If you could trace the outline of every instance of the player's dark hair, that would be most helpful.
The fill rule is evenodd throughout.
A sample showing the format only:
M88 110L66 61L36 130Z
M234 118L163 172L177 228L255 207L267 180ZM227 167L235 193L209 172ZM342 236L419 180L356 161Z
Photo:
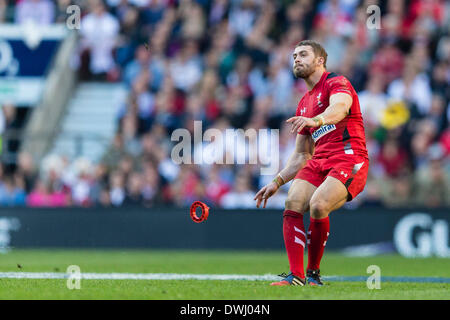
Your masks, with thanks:
M327 57L328 55L326 51L322 46L321 44L313 40L301 40L296 46L296 47L303 46L308 46L312 47L313 50L316 57L322 57L324 58L324 62L323 64L325 69L326 67Z

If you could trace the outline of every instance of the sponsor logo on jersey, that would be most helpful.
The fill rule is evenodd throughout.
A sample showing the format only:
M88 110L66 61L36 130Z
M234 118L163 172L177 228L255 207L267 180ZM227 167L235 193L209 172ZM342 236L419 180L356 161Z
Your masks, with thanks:
M311 135L314 141L315 142L322 137L330 132L334 131L336 128L336 126L334 125L324 125L312 133L312 135Z

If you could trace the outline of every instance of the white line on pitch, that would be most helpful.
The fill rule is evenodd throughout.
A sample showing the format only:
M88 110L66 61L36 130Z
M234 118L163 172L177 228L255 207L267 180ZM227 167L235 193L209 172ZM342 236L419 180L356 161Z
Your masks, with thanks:
M279 280L280 278L273 274L255 275L223 274L188 274L166 273L81 273L81 279L100 280L236 280L259 281L268 281ZM0 272L0 278L21 279L65 279L69 278L69 274L60 272L59 273L51 272ZM411 277L398 276L394 277L382 277L381 281L394 282L408 282L431 283L450 283L450 278L434 277ZM364 276L340 276L332 275L323 277L324 281L364 282L368 279Z
M227 274L186 274L164 273L81 273L81 279L108 280L248 280L252 281L256 280L269 281L278 279L278 277L270 274L260 275L249 275ZM69 277L69 274L65 273L16 272L0 272L0 278L29 279L64 279Z

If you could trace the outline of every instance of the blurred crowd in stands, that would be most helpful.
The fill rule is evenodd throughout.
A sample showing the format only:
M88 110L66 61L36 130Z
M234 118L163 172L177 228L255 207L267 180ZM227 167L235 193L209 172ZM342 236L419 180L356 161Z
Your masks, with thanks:
M65 23L67 5L76 4L82 9L78 66L80 81L123 82L129 89L128 99L117 116L118 132L100 163L92 163L85 159L68 159L59 155L48 155L38 167L30 155L25 152L19 154L16 169L13 173L0 169L0 206L119 206L128 204L189 206L195 200L226 208L253 208L255 192L274 177L260 175L261 165L214 165L175 164L171 158L173 130L184 127L193 133L193 120L202 121L203 129L216 128L223 131L229 128L279 129L280 166L284 165L293 149L295 138L283 121L295 113L297 103L307 90L305 82L292 76L292 50L301 39L313 39L322 43L328 53L327 69L347 77L358 92L366 130L367 145L370 153L370 173L364 193L346 206L413 207L450 207L450 2L442 0L390 0L386 1L330 0L317 1L309 0L105 0L78 1L64 0L0 0L0 22L24 23L31 18L37 24ZM368 5L378 5L381 11L381 29L368 28ZM267 202L269 207L283 208L288 184ZM3 126L8 127L12 106L3 107Z

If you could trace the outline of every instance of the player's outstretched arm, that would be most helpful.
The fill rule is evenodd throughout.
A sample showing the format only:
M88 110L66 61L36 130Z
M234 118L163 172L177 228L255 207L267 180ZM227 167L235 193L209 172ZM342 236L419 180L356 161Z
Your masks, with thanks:
M268 199L284 184L293 179L299 170L305 165L307 160L311 159L314 152L314 144L311 136L298 134L296 140L296 147L294 151L291 155L284 169L283 168L273 181L265 186L259 190L254 199L257 201L256 206L259 208L262 201L264 201L263 208L265 208Z
M348 94L344 93L337 93L330 96L330 101L329 105L324 112L318 115L317 117L322 117L323 124L336 124L344 119L348 115L353 101L352 97Z

